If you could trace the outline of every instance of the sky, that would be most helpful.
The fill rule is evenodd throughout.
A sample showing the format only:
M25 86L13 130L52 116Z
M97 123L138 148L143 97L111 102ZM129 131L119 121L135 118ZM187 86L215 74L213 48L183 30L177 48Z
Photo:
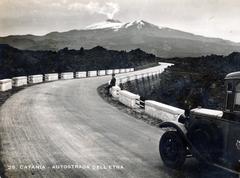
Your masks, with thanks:
M167 27L210 37L217 37L237 42L240 42L240 0L0 0L0 36L27 34L42 35L54 31L62 32L74 29L81 29L89 25L106 20L108 18L112 18L117 19L123 22L129 22L137 20L144 20L146 21L162 27Z

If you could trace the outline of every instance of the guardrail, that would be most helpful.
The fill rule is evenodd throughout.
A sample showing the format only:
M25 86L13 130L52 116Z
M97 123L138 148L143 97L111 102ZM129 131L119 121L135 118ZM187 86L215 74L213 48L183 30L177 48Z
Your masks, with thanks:
M150 116L164 121L169 120L176 120L178 119L180 115L184 113L184 110L162 103L151 100L144 100L143 98L136 94L131 93L125 90L114 90L115 94L111 96L120 96L118 98L121 103L131 108L136 109L140 109L144 110L144 112ZM116 85L120 85L130 81L136 80L149 77L154 77L162 73L168 67L173 65L174 64L163 63L163 67L158 69L154 71L137 74L130 75L116 78ZM117 95L116 92L116 91L120 93Z
M49 81L54 81L59 79L58 73L52 73L50 74L45 74L44 76L44 80L48 82Z
M113 72L115 74L119 74L120 73L120 69L114 69Z
M119 85L127 82L130 81L136 80L149 77L154 76L156 76L162 73L165 70L156 70L158 71L148 72L140 74L137 75L137 74L130 75L121 77L117 77L116 80L116 85Z
M25 85L27 85L27 77L25 76L19 76L21 77L16 77L12 78L12 83L13 87L17 87Z
M75 78L74 77L74 73L72 72L65 72L60 74L60 78L64 80L71 79Z
M98 76L102 76L106 75L106 70L98 70L97 73Z
M88 77L93 77L97 76L97 71L88 71L88 75L87 73Z
M120 69L120 73L125 73L126 71L126 69Z
M87 76L87 72L86 71L82 71L80 72L76 72L75 74L75 78L86 78Z
M145 113L153 117L163 120L175 119L179 117L184 111L180 109L161 103L155 101L147 100L146 101L142 100L140 96L132 93L125 90L121 90L118 85L131 81L139 79L158 75L164 71L164 69L174 64L164 64L166 65L158 70L144 73L142 73L137 75L135 74L116 78L116 82L117 86L112 87L112 93L113 97L118 98L120 102L127 106L131 108L138 109L144 109ZM80 78L91 77L99 75L101 76L105 75L116 74L126 72L130 72L134 71L134 68L129 68L127 69L113 69L93 71L83 71L74 73L72 72L67 72L59 74L57 73L49 74L44 74L44 78L46 82L51 81L58 80L58 74L61 79L67 79ZM29 84L34 84L43 82L43 75L32 75L28 76L15 77L11 79L6 79L0 80L0 91L4 91L11 90L13 86L17 87Z
M55 81L60 79L64 79L82 78L98 76L110 75L114 73L118 73L121 71L119 70L126 71L134 71L134 68L127 68L127 70L125 69L112 69L93 71L88 71L70 72L64 72L59 74L57 73L51 73L42 75L42 74L37 75L33 75L25 76L14 77L11 79L4 79L0 80L0 92L2 92L7 91L12 89L12 87L18 87L23 86L29 84L36 84L44 82Z
M10 79L2 79L4 80L0 80L0 91L6 91L12 89L12 80Z
M31 75L29 76L28 77L28 83L31 84L42 83L43 81L43 75Z
M128 95L125 95L125 96L124 100L123 98L122 100L123 96L121 96L121 92L120 90L119 97L120 98L118 98L121 103L131 108L140 108L144 109L145 107L145 101L141 100L141 97L138 95L128 92ZM152 76L158 75L164 71L163 69L157 69L159 70L148 72L147 72L139 74L135 74L121 77L117 77L116 80L116 85L119 86L127 82L140 79L145 78ZM133 96L135 95L135 98L131 98L130 95ZM121 90L125 92L123 93L126 93L126 90ZM129 94L129 98L126 98L128 96ZM127 99L128 101L128 102L126 101Z
M106 70L106 74L109 75L113 74L114 70L112 69L108 69L110 70Z
M181 114L184 114L184 110L162 103L150 100L146 100L145 103L145 113L155 118L160 119L164 121L173 120L177 120Z
M132 93L125 90L121 90L120 92L119 90L119 101L123 104L131 108L137 108L138 106L136 101L140 99L140 96Z

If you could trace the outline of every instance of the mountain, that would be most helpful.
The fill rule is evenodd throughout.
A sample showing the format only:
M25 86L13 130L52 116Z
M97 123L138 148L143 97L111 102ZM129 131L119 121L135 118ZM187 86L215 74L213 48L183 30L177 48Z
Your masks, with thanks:
M142 20L127 23L123 23L117 20L109 19L107 21L91 25L81 30L73 30L65 32L52 32L43 36L26 35L10 36L0 38L0 43L4 44L8 44L16 48L34 50L54 50L56 51L65 47L72 49L78 49L81 47L88 48L92 48L99 45L109 49L120 50L128 50L139 48L147 52L152 53L160 57L187 57L185 56L193 57L213 54L226 55L234 51L240 51L240 44L226 40L215 38L209 38L165 27L160 27Z

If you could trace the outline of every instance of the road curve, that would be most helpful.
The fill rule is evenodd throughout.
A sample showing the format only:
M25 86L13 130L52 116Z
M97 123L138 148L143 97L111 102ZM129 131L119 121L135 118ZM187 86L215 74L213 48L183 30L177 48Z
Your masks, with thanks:
M161 130L136 119L122 112L105 102L98 94L96 88L110 79L109 75L104 77L68 80L64 80L32 86L21 91L7 100L0 110L0 127L3 163L7 169L5 174L9 177L74 177L110 177L108 178L121 177L143 178L150 177L185 177L165 168L162 163L158 151L158 146Z

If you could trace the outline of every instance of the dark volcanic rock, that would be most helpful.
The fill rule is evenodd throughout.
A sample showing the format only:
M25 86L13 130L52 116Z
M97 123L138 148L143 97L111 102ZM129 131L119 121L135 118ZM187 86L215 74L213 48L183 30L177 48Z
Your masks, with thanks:
M56 72L58 73L72 71L70 72L92 70L110 69L119 68L136 67L146 65L152 63L156 64L160 59L155 56L151 54L146 53L139 49L133 50L129 52L124 51L120 51L108 50L100 46L95 47L91 49L87 50L80 48L80 50L70 50L67 48L62 49L57 52L53 51L39 51L19 50L3 43L0 47L0 78L7 78L16 76L38 74L51 73Z
M223 56L213 55L204 57L194 58L173 58L166 61L175 63L175 65L167 69L167 71L160 75L160 79L152 80L147 79L143 80L139 80L138 82L133 82L130 84L125 85L125 89L127 89L135 93L139 94L145 98L154 100L181 108L185 108L186 104L191 106L193 108L199 106L207 108L218 109L223 109L224 107L225 94L224 79L227 74L231 72L240 71L240 53L235 52L227 56ZM145 90L138 88L148 88Z

